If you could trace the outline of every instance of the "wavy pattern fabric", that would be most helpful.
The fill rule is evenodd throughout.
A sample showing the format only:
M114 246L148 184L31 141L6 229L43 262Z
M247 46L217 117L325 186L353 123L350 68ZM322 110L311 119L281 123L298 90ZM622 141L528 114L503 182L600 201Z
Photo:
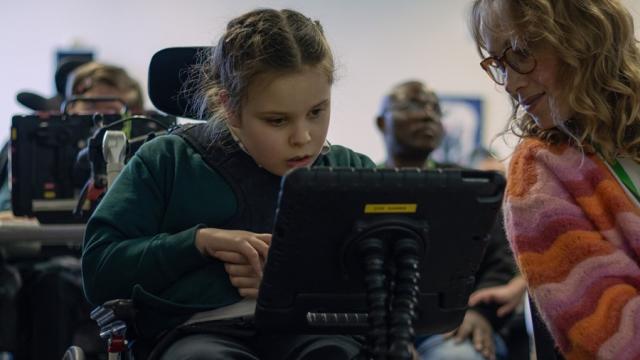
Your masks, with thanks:
M522 273L526 277L532 297L564 356L569 359L640 359L640 211L628 197L624 190L599 157L565 145L552 146L536 139L525 139L517 148L511 162L504 206L507 235Z

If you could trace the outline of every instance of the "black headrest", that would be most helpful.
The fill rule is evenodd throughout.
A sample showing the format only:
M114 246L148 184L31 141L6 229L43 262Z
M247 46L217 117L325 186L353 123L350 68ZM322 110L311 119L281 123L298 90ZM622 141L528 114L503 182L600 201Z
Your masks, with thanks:
M161 50L154 54L150 62L148 82L148 92L152 103L159 110L168 114L176 116L197 119L199 115L189 106L192 102L182 87L187 78L191 66L196 64L198 60L200 52L205 51L210 51L212 47L175 47Z
M21 104L31 110L36 111L41 111L45 112L50 111L59 111L62 103L63 99L61 95L56 95L50 98L46 98L39 94L27 91L22 91L24 92L19 92L16 96L16 100Z

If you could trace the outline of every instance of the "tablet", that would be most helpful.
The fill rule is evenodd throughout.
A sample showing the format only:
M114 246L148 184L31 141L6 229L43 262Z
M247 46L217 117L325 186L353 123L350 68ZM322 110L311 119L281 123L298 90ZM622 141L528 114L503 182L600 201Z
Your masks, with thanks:
M270 249L257 301L255 316L256 325L260 330L305 333L366 333L368 328L367 317L368 311L362 257L358 250L358 243L383 227L390 230L377 233L389 250L400 237L414 236L419 244L419 283L417 315L413 325L417 334L443 333L457 327L463 319L469 295L474 288L475 274L481 262L490 232L501 204L505 181L499 173L457 169L435 170L402 169L302 168L294 170L283 177Z

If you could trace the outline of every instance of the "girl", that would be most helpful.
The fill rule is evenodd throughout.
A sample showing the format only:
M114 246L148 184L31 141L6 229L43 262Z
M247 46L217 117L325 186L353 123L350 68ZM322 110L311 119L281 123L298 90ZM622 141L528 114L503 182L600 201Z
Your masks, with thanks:
M208 124L189 128L180 136L172 135L159 137L141 148L126 166L88 223L82 261L86 296L94 305L115 298L133 298L139 309L139 331L148 337L174 327L196 312L238 303L242 298L256 298L270 241L280 177L293 168L305 166L333 166L374 167L370 159L340 146L329 146L325 139L328 131L334 61L320 24L295 11L263 9L250 12L230 21L225 32L200 70L202 82L197 91L202 100L201 111L211 119ZM163 359L199 358L203 359L349 359L359 352L359 343L347 336L271 336L255 333L251 324L242 319L213 322L205 333L187 335L171 343L162 355ZM200 154L190 139L204 139L209 143Z
M570 359L601 358L607 359L640 358L640 297L638 291L640 284L640 211L638 204L640 145L640 54L636 45L632 16L618 0L474 0L471 22L478 49L485 57L481 64L493 81L505 87L514 105L511 129L522 138L511 160L505 206L505 221L508 237L534 300L563 354Z

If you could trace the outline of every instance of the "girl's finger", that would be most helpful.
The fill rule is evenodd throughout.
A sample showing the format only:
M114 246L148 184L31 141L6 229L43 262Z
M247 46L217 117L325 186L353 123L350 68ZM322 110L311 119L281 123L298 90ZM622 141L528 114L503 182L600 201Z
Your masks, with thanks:
M255 268L256 272L261 278L262 274L262 265L259 253L250 243L250 240L238 243L234 246L235 250L231 252L242 255L246 258L242 261L237 255L230 255L229 261L223 259L215 255L221 252L224 253L223 256L227 256L226 251L216 251L214 254L215 257L225 262L240 264L244 264L248 263Z
M233 251L215 251L213 255L217 259L226 263L241 265L248 265L249 263L244 255L240 253Z
M254 288L241 288L243 289L238 289L239 294L244 297L251 298L257 298L258 294L258 289Z
M231 276L241 276L248 277L257 275L254 270L252 266L248 265L240 265L229 263L225 263L225 269L227 273Z
M259 253L262 258L266 259L269 249L269 245L261 240L257 238L253 238L249 240L251 245Z
M239 289L242 288L258 288L260 282L258 278L254 277L247 277L233 276L235 277L230 277L231 282L233 286Z
M268 245L270 245L271 244L272 234L256 234L256 237Z

